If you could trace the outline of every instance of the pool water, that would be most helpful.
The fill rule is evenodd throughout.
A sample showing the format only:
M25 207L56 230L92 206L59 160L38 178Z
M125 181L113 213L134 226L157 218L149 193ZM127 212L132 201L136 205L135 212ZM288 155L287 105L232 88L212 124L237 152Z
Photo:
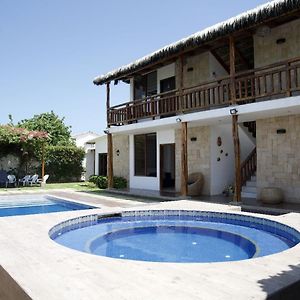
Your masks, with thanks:
M300 241L300 234L295 230L285 225L264 219L249 217L247 221L244 216L235 215L223 217L227 214L216 215L210 214L204 216L194 215L196 216L186 215L181 211L180 215L143 215L102 218L87 222L86 220L82 223L78 220L74 220L74 225L70 225L73 221L69 221L66 226L60 224L59 229L52 228L50 237L60 244L74 249L96 255L105 256L113 258L145 261L186 263L191 262L216 262L241 260L278 253L294 246Z
M5 196L0 198L0 217L22 215L41 214L57 212L77 210L82 210L94 208L94 207L89 206L69 201L48 196L40 195L29 195L19 196Z
M226 257L229 261L231 258L238 259L245 259L253 257L256 251L255 245L241 236L224 231L203 228L176 226L154 226L150 227L144 227L120 230L100 237L94 240L89 247L90 252L94 254L107 256L117 258L123 258L136 260L153 261L192 262L204 262L221 261Z

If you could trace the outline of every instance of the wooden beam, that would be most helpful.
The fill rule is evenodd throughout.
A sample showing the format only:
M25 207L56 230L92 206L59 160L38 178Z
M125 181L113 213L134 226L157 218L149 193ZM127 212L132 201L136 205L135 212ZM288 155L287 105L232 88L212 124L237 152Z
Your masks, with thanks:
M233 36L230 36L229 39L229 49L230 67L230 83L231 89L230 87L231 95L231 100L232 104L235 104L236 102L235 82L235 72L236 74L235 65L235 45Z
M110 127L109 122L110 124L109 120L109 116L110 100L110 82L106 83L106 101L107 117L107 127Z
M182 122L181 139L181 185L181 192L182 196L187 196L188 192L187 183L188 185L188 172L187 153L187 122Z
M234 201L238 201L237 202L241 201L241 171L240 152L240 145L238 127L238 115L232 115L232 130L234 146L235 164L235 184Z
M107 135L107 169L108 183L108 187L109 189L113 188L113 146L112 135L113 134L109 133Z
M212 50L210 51L211 53L216 59L229 75L230 72L229 68L223 59L217 54L216 50Z
M178 83L179 101L179 110L182 114L183 108L183 95L182 97L184 84L183 78L184 70L184 57L182 54L179 58L179 62L178 71L179 69L178 78Z

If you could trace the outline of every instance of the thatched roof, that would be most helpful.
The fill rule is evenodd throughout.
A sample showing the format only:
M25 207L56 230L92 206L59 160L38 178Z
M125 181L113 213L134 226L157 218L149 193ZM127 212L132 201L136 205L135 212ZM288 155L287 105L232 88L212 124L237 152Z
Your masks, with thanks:
M247 11L225 21L207 28L176 42L166 46L127 65L123 66L108 73L97 77L93 80L94 84L99 85L118 79L136 71L144 68L161 60L177 54L187 49L198 47L204 43L213 41L213 40L233 33L239 30L251 27L256 24L268 21L269 19L279 17L295 10L300 9L300 0L275 0L262 5L261 5L254 9Z

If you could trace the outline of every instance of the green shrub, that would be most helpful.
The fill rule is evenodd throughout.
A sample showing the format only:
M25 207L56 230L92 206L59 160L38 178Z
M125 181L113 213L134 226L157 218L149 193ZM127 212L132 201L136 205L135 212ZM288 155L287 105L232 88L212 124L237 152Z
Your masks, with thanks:
M74 146L49 146L46 148L45 159L45 166L46 174L50 174L49 181L54 182L70 182L79 181L83 170L82 163L85 153L82 148L78 148Z
M97 180L98 176L96 175L91 175L89 179L89 182L96 184L97 182Z
M95 184L101 189L106 189L108 186L108 180L107 176L101 176L93 175L89 177L89 182L91 182ZM125 178L121 177L115 177L113 178L114 182L114 188L118 189L122 189L127 187L127 181Z
M113 178L114 188L119 189L123 189L127 187L127 180L125 178L121 177L115 177Z
M96 181L96 185L101 189L106 189L108 186L108 180L106 176L98 176L97 180Z

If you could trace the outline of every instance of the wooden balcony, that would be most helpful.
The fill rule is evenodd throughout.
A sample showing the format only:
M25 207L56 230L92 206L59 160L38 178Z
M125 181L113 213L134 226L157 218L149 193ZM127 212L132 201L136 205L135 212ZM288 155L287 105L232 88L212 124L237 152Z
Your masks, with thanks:
M233 104L238 105L287 97L295 95L295 92L300 91L300 57L284 61L278 63L236 74L233 78L229 76L221 78L217 80L204 83L200 85L184 89L180 92L176 90L138 100L128 102L108 108L107 115L108 125L114 125L118 126L136 122L141 119L172 116L182 114L228 106ZM231 93L232 88L236 91Z

